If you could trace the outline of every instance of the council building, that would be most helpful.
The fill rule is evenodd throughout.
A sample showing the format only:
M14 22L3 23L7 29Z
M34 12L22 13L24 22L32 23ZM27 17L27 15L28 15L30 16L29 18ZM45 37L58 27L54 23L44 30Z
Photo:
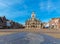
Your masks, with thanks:
M35 13L33 12L32 11L31 18L25 22L25 28L28 29L41 29L41 21L35 18Z

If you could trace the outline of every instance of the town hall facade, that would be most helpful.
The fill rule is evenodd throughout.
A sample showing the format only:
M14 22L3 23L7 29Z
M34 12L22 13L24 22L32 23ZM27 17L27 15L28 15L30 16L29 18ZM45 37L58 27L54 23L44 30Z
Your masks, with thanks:
M35 17L35 13L33 11L30 19L26 21L25 26L26 29L40 29L41 27L41 22L37 19Z

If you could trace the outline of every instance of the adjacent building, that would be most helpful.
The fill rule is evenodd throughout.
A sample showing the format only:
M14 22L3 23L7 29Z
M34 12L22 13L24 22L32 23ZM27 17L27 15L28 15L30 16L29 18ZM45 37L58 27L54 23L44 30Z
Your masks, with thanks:
M13 21L6 19L6 17L4 16L2 17L0 17L0 29L17 29L24 28L24 26L23 25Z
M49 23L50 27L50 28L55 29L59 29L60 27L60 18L52 18Z
M7 20L5 17L5 16L1 17L0 18L0 29L4 28L2 29L7 28L6 24L6 20Z
M7 28L10 29L20 29L25 27L23 25L13 21L9 20L8 22L7 20Z
M49 23L47 22L48 23L44 22L43 22L41 26L42 26L42 29L48 29L49 27Z

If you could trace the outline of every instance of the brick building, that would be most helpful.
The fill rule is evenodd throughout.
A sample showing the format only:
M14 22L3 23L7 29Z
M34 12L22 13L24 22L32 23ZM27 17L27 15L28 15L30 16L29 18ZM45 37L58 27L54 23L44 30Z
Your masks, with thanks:
M51 28L55 29L59 29L60 27L60 18L52 18L49 23Z

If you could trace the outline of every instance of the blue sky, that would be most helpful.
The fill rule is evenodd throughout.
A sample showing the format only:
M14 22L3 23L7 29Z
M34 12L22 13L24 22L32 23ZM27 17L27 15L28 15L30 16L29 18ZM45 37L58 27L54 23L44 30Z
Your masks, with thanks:
M36 15L36 18L42 21L43 22L48 22L51 18L60 17L60 0L0 0L0 16L6 16L7 19L12 20L16 22L18 22L24 24L26 20L30 18L31 16L32 11L34 11Z

